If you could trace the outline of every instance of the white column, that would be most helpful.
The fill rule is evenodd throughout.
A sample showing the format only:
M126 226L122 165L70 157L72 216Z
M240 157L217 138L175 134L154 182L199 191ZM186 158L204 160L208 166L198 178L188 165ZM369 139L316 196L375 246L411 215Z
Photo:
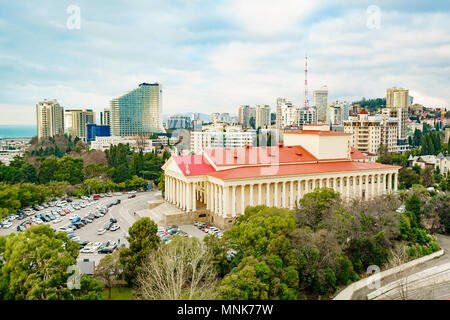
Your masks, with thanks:
M187 212L191 210L192 195L191 193L192 187L192 183L186 183L186 210Z
M352 193L353 198L357 198L356 185L356 175L354 175L352 176L353 184L353 195Z
M322 177L320 177L319 182L319 188L322 188Z
M278 207L278 182L275 182L274 187L274 204L272 204L276 207Z
M373 199L376 195L375 192L375 174L372 174L371 177L371 192L372 194L371 195Z
M236 186L233 185L232 188L232 199L231 204L232 208L231 213L232 211L232 217L235 217L236 215Z
M266 184L266 206L270 207L271 206L270 199L270 184L268 181Z
M309 193L309 179L308 179L306 180L305 181L305 194Z
M394 173L393 175L394 179L394 187L393 191L397 191L398 189L398 173Z
M229 202L228 197L229 191L229 187L225 187L224 185L223 190L223 207L222 216L225 217L228 215L229 211Z
M286 193L287 193L286 190L286 183L284 180L282 183L282 206L283 208L287 208Z
M350 199L350 180L348 176L345 178L346 184L346 198L349 199Z
M377 176L377 188L378 192L377 193L379 196L382 195L382 191L381 176L383 175L379 174Z
M209 210L210 210L210 200L211 198L210 183L208 182L207 181L206 188L207 193L206 191L207 198L206 201L206 209Z
M258 183L258 205L262 205L262 184L260 183Z
M214 212L214 214L217 214L217 189L216 184L212 184L213 193L212 191L213 196L212 199L213 199L212 204L212 212Z
M241 185L241 213L243 216L245 209L245 185Z
M219 188L219 216L223 216L223 188L222 186L218 186Z
M194 181L192 184L192 211L194 211L195 213L196 209L197 195L196 184Z
M249 204L250 206L254 206L253 191L254 184L253 186L253 184L249 184L249 195L250 199L249 200Z
M359 179L359 198L362 199L362 177L360 174Z
M301 191L302 184L302 180L298 180L297 183L297 201L301 199L302 195L301 193L302 189Z
M294 181L290 181L290 191L289 196L290 194L289 199L289 208L292 209L294 208Z
M389 173L388 176L388 192L391 193L392 191L392 173Z
M345 198L344 191L344 185L343 181L344 183L343 179L344 181L343 177L340 177L339 180L339 190L341 191L339 191L341 195L342 198Z

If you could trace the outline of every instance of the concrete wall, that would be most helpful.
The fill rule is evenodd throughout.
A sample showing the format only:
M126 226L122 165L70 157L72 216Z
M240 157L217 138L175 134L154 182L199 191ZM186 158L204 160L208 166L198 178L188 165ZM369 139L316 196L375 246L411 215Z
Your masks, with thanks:
M382 279L386 277L405 270L425 262L431 260L444 254L444 250L440 250L432 254L419 258L409 262L373 275L351 284L337 294L332 300L351 300L353 295L355 291L359 290L365 287L376 280L382 281Z

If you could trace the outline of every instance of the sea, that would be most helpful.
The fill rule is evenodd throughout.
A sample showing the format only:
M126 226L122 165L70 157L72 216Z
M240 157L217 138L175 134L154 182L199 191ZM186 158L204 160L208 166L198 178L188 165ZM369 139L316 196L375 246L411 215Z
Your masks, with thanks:
M37 129L36 125L0 125L0 138L4 139L7 138L32 138L32 137L37 135Z

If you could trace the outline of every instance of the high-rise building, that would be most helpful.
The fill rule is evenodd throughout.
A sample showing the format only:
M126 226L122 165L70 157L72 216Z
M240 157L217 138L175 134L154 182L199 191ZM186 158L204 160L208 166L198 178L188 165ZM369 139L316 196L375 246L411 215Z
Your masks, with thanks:
M254 123L256 115L256 109L251 107L247 105L241 105L239 108L239 124L241 124L243 128L249 128L255 125L254 124Z
M297 124L298 117L298 113L297 109L293 107L292 102L288 101L284 98L277 98L277 106L276 121L276 125L277 129L281 129L288 126L296 126Z
M111 125L111 109L109 108L104 108L103 112L100 112L100 124L103 125Z
M58 134L64 134L64 109L56 100L50 100L44 99L44 101L37 103L36 107L37 125L37 133L38 139L42 139L46 138L51 137Z
M398 118L398 145L402 145L407 146L408 136L407 123L409 112L410 103L409 94L407 89L392 87L394 88L388 88L386 94L386 109L389 110L390 117Z
M114 136L149 136L153 133L165 132L162 123L162 89L160 83L141 83L137 88L111 101L111 134Z
M94 123L90 123L86 125L87 129L87 135L86 140L90 142L95 141L96 137L109 137L110 135L110 126L108 125L99 125Z
M81 110L83 109L71 109L65 111L64 117L65 127L65 133L73 137L86 138L87 136L87 124L96 124L95 112L91 109Z
M313 101L314 105L317 109L317 112L318 122L325 123L327 123L327 119L328 95L328 88L325 84L325 86L322 86L320 90L314 90L313 95Z
M270 126L271 121L270 110L270 106L268 105L257 105L255 111L256 115L255 120L255 129L262 128L266 128Z
M211 113L210 117L210 121L213 123L218 122L216 121L222 122L231 123L231 118L229 113Z
M397 123L398 122L396 118L392 118L386 113L375 116L369 116L367 111L363 109L357 117L350 117L350 119L344 122L344 132L352 134L351 140L351 146L362 152L370 152L376 155L381 144L387 146L389 152L398 152L397 139L397 132L398 128Z

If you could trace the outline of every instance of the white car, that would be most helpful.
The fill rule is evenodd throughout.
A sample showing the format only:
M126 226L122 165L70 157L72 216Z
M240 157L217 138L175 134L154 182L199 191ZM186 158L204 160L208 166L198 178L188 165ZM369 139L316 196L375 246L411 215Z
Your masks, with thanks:
M57 219L53 220L53 224L55 224L60 222L63 220L60 218L55 218Z
M89 247L85 246L87 247L82 248L80 251L80 253L92 253L94 252L93 248Z
M97 234L100 235L104 234L106 231L106 229L102 228L100 229L98 229Z
M11 222L7 222L3 224L3 228L6 229L11 227L12 225L12 223Z
M70 239L74 241L78 241L81 239L77 236L74 237Z
M114 224L116 225L113 225L110 229L110 231L115 231L121 228L119 227L121 226Z

